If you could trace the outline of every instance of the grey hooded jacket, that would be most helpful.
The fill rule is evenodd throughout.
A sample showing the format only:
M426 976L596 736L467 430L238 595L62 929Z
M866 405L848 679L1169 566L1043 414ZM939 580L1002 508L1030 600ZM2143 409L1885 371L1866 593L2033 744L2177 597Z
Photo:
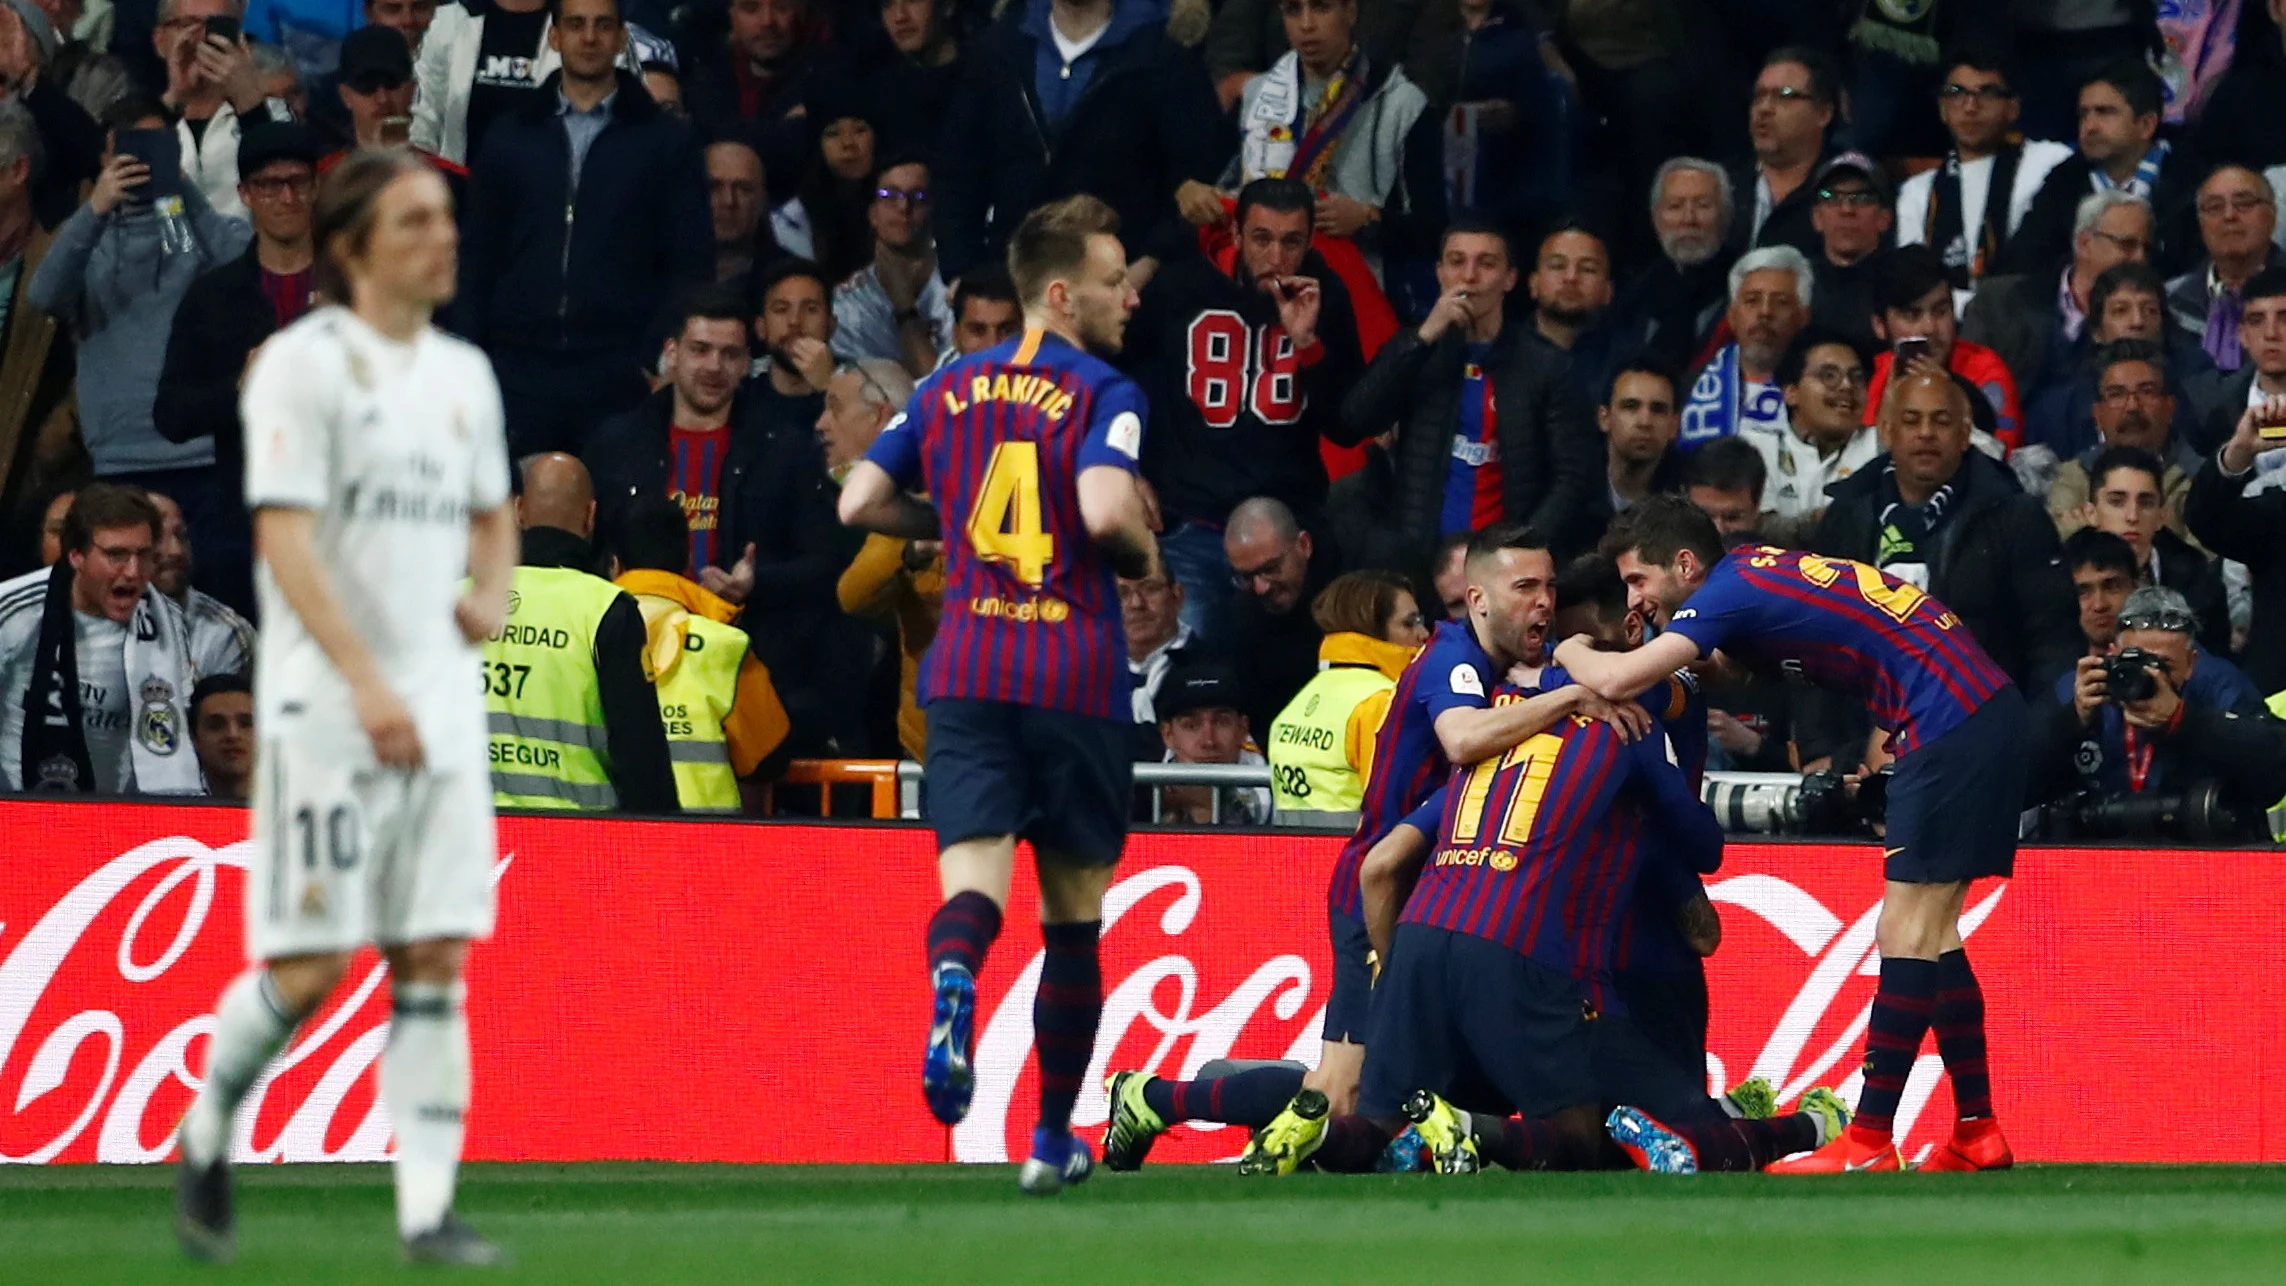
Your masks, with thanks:
M185 183L182 217L191 229L192 250L169 254L162 247L161 222L153 203L129 203L100 216L84 204L58 228L51 248L29 284L27 300L71 327L78 342L77 396L83 436L98 476L213 465L215 457L211 436L177 445L164 439L154 426L152 409L177 306L196 277L242 254L253 234L246 223L215 213L193 186Z

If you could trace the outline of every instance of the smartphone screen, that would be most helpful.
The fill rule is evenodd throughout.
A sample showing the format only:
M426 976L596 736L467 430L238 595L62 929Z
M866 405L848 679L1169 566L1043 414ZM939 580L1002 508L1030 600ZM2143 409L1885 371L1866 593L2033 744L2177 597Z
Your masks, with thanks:
M227 42L235 44L238 40L241 33L241 23L238 18L229 16L213 16L205 19L205 34L220 37Z

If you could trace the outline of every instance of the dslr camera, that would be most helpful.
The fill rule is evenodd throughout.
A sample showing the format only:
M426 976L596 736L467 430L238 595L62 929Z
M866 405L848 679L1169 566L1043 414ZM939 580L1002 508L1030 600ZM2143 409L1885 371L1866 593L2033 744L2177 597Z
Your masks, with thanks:
M2108 701L2115 704L2143 701L2155 696L2158 690L2157 674L2169 670L2169 663L2165 658L2141 648L2128 647L2102 659L2100 669L2105 679Z

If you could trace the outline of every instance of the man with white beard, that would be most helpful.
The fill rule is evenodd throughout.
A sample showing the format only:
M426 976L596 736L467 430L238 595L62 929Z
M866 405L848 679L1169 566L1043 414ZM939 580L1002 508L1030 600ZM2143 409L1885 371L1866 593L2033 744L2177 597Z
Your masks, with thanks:
M1721 318L1728 299L1728 272L1733 256L1724 248L1735 214L1735 195L1726 172L1713 162L1695 157L1674 157L1656 172L1650 191L1650 213L1662 256L1630 282L1612 309L1613 351L1647 351L1673 367L1688 369Z

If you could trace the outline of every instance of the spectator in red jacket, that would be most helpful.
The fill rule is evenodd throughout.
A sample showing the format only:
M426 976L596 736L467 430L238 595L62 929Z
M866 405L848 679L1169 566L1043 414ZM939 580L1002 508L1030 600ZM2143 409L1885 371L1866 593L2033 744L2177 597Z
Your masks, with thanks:
M1975 415L1976 428L1996 440L2002 452L2014 450L2022 441L2022 414L2016 382L2004 361L1991 349L1958 337L1949 273L1935 249L1917 244L1892 250L1876 277L1875 335L1893 350L1877 356L1868 388L1866 424L1876 423L1895 360L1895 349L1905 341L1924 341L1927 360L1950 372L1982 394L1985 414Z

